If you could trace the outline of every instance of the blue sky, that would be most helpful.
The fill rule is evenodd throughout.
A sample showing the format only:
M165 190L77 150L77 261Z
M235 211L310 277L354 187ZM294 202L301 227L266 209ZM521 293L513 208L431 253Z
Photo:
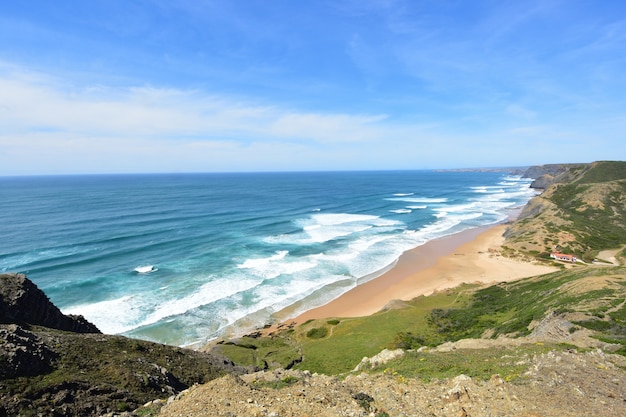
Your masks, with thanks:
M511 166L626 159L626 1L617 1L365 0L62 0L7 0L0 3L0 175L166 172L417 169Z

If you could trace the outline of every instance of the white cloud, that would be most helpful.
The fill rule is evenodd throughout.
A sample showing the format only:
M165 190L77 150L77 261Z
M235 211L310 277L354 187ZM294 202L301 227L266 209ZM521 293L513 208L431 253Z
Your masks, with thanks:
M386 119L386 115L366 116L339 114L331 115L296 113L282 115L271 125L271 133L278 136L288 138L293 137L297 138L302 137L322 142L358 142L366 140L379 139L381 136L380 128L376 124Z
M29 83L19 79L10 79L2 78L0 82L0 100L3 104L3 110L0 114L0 123L13 129L28 131L42 127L56 129L68 132L80 132L95 135L117 134L126 136L147 135L194 134L231 126L234 119L242 122L257 118L265 111L261 108L244 108L209 97L199 97L194 91L161 90L152 88L134 88L117 90L88 88L81 91L66 92L53 85L44 85Z
M16 71L5 71L0 76L0 124L3 128L0 138L2 168L0 174L31 172L51 173L74 172L184 171L278 169L297 169L299 164L314 169L310 161L318 146L374 140L384 137L384 115L325 114L293 111L275 106L257 105L204 93L199 91L145 87L119 88L92 86L79 89L68 88L56 80ZM307 164L296 161L304 155L310 155Z
M623 153L623 146L615 147L615 137L623 130L624 118L609 114L603 116L612 129L601 131L587 120L572 124L565 130L563 120L551 120L532 104L498 101L490 108L484 104L469 108L459 105L454 117L438 115L421 116L416 108L416 120L428 120L421 125L410 119L399 120L384 113L317 112L284 107L275 104L216 95L199 90L150 87L113 88L106 86L74 87L47 76L0 64L0 175L135 172L178 172L361 169L407 169L511 165L542 163L549 157L554 161L609 159ZM548 155L550 142L556 139L573 145L559 148L558 156ZM595 146L590 153L580 138L591 138Z
M88 87L80 90L64 90L60 84L34 82L28 77L11 77L7 75L0 77L0 123L5 127L17 132L52 130L96 136L110 135L155 137L196 135L203 137L217 137L234 134L247 138L267 135L328 141L336 140L340 141L369 136L366 129L383 120L385 116L307 113L297 112L272 106L266 106L243 103L227 98L208 95L198 91L143 87L121 88Z

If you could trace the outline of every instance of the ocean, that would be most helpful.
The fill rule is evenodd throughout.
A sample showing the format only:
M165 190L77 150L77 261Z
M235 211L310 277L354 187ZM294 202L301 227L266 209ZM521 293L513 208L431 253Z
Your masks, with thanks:
M511 211L526 204L535 193L529 187L531 180L501 172L416 171L380 172L333 172L113 175L18 177L0 177L0 236L0 272L25 272L65 314L81 314L105 332L175 345L196 347L234 329L246 331L273 321L279 311L290 306L296 314L325 303L392 267L402 253L433 239L506 220Z

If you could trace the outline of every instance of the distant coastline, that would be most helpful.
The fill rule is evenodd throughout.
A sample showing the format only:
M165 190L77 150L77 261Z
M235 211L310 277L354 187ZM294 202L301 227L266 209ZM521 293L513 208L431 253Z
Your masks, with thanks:
M315 319L346 318L367 316L388 308L394 308L394 304L411 300L417 297L456 287L464 283L474 283L487 284L510 281L555 271L557 268L536 263L508 258L501 255L504 234L510 222L514 221L522 208L512 211L508 220L504 223L478 227L429 241L404 253L395 264L379 276L355 287L349 291L321 306L296 314L294 306L287 307L273 315L275 321L265 327L264 333L270 333L278 329L299 324ZM231 333L232 338L238 334Z
M93 176L3 179L6 208L0 214L8 238L0 246L0 261L7 271L25 272L65 314L83 315L106 333L183 346L195 346L221 336L228 328L254 328L271 320L275 313L291 306L295 315L325 303L389 269L406 251L443 236L506 220L511 210L526 203L533 193L528 187L531 181L505 172L439 172L424 170L418 171L165 175ZM139 272L151 265L149 274Z

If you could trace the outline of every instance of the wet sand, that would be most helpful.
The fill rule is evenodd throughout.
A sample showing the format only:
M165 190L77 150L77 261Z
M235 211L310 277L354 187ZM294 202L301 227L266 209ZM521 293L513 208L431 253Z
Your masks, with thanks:
M294 323L301 323L310 319L318 319L334 317L357 317L370 315L381 310L393 300L410 300L421 295L428 295L434 292L455 287L463 283L493 283L513 280L555 271L556 268L507 258L500 255L501 246L504 242L503 234L507 228L504 224L470 230L429 242L403 254L395 266L379 277L356 287L325 305L313 309L285 322Z

